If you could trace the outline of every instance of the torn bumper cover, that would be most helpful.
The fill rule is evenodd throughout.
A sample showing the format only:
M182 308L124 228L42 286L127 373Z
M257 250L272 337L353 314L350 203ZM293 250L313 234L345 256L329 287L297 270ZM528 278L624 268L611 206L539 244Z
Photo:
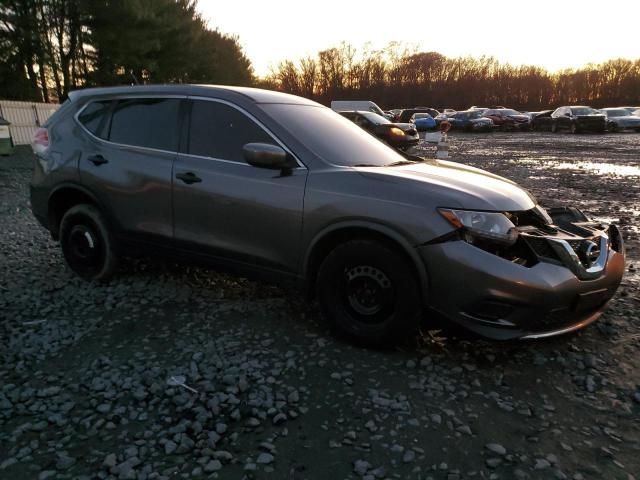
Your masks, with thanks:
M606 304L614 295L621 281L625 266L625 255L622 237L616 225L607 226L588 221L577 209L559 209L550 211L554 224L540 227L530 225L517 227L518 235L517 241L509 247L491 248L486 245L476 245L463 238L452 238L440 242L422 245L418 249L430 275L429 301L432 308L451 320L483 336L495 339L538 338L563 334L583 327L597 320Z

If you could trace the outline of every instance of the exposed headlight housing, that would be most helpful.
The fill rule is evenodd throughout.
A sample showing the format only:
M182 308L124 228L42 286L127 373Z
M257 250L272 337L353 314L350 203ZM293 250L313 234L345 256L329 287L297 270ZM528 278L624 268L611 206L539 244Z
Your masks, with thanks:
M483 241L506 246L512 246L518 240L518 232L514 225L505 214L497 212L486 212L440 208L439 212L446 220L459 230L464 240L472 244L478 241Z

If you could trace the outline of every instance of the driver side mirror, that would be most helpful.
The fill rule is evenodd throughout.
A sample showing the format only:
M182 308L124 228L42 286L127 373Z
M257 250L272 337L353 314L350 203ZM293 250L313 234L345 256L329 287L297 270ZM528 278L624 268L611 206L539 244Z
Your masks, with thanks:
M242 149L244 158L251 165L260 168L279 170L291 168L291 165L287 153L280 147L275 145L264 143L256 143L258 142L245 144Z

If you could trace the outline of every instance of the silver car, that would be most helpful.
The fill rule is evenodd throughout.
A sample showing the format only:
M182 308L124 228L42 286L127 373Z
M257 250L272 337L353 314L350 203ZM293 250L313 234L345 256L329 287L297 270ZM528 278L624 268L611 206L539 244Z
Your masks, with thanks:
M615 132L627 129L631 129L640 132L640 117L635 115L627 109L622 107L620 108L604 108L599 110L607 116L607 129L611 132Z
M484 336L499 339L555 335L580 328L595 320L616 290L624 272L624 247L618 228L593 222L573 208L545 211L528 192L509 180L464 165L403 155L333 111L307 99L265 90L231 87L170 85L89 89L70 93L69 99L34 137L33 148L37 155L31 186L31 202L34 215L60 244L68 267L83 278L94 281L106 280L114 271L119 257L156 252L176 258L187 258L240 273L298 285L318 300L321 310L337 331L365 344L376 345L414 334L421 321L442 315Z

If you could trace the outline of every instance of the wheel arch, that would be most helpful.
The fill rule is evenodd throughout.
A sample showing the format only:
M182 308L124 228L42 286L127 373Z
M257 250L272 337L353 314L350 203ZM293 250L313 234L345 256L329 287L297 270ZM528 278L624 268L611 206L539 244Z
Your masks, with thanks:
M377 223L361 221L343 222L329 226L318 233L310 243L304 258L303 275L305 279L307 295L311 298L314 294L317 275L322 262L331 251L340 244L353 239L367 239L376 240L400 252L408 261L420 284L420 292L423 304L427 304L428 278L426 269L417 251L405 237L393 229Z
M49 229L54 240L58 240L60 223L66 211L77 204L85 203L93 205L101 211L106 214L101 204L92 192L81 185L73 183L65 183L57 186L50 194L47 203L47 209Z

